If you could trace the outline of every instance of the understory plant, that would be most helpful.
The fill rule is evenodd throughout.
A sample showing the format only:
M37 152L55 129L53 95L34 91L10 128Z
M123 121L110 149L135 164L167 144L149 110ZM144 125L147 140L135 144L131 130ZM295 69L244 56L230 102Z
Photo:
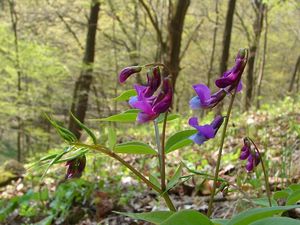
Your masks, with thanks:
M197 117L190 118L187 122L193 129L180 131L167 138L168 121L179 117L171 113L174 90L172 82L172 75L166 65L159 63L154 63L141 66L133 66L124 68L119 75L119 82L124 85L129 78L145 71L147 80L146 85L135 84L133 89L127 90L114 99L118 101L127 101L130 107L127 111L105 118L98 119L102 122L136 122L137 126L143 124L153 128L153 134L156 144L155 149L148 144L135 140L118 144L115 132L110 132L108 138L108 145L101 144L92 130L73 116L78 125L90 136L90 142L80 142L73 133L52 118L47 117L58 133L66 142L67 146L61 153L48 156L41 159L38 163L50 166L59 163L65 163L67 168L66 179L80 177L84 170L86 163L85 154L90 151L106 155L119 162L128 169L143 183L155 191L164 201L170 211L162 211L142 213L118 213L137 219L145 220L155 224L169 225L224 224L230 225L235 224L266 224L275 220L279 224L299 224L299 221L283 217L277 217L284 211L297 208L295 200L290 200L291 191L281 192L275 196L289 199L286 205L280 206L272 203L274 199L271 194L268 182L268 177L263 158L257 146L251 138L245 137L240 156L240 160L247 160L246 169L250 174L261 163L265 179L265 186L268 198L269 207L251 209L234 216L231 220L211 219L216 193L231 185L229 181L219 177L219 175L227 129L236 96L242 89L241 78L248 59L248 49L240 49L237 54L234 66L219 77L215 82L217 91L213 93L206 85L201 83L193 85L196 95L190 99L190 109L195 110L203 110L215 107L226 98L230 98L226 115L216 115L211 123L202 125ZM213 175L191 170L184 164L179 165L172 177L168 177L166 171L166 165L168 153L194 143L200 146L205 142L216 137L221 128L220 142L215 169ZM204 175L208 179L214 180L208 206L207 216L194 210L184 210L178 211L169 194L169 190L190 176L182 176L182 171L186 167L190 173ZM156 156L159 176L151 173L147 176L124 159L121 154L143 154ZM297 193L297 190L292 190Z

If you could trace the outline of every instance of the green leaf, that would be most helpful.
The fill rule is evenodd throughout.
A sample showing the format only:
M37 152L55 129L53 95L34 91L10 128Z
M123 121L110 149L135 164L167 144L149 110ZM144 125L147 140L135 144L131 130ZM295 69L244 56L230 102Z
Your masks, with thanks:
M114 98L113 99L113 100L118 101L125 101L129 100L130 97L138 95L137 94L135 89L129 89L131 90L127 90L123 92L118 96Z
M166 148L166 153L168 153L172 151L176 150L185 146L187 146L193 143L193 141L189 139L188 138L192 135L196 133L197 133L197 131L193 129L194 130L187 130L178 132L173 135L167 140L165 150Z
M171 121L176 119L180 117L178 114L168 114L167 119L167 121ZM157 123L162 123L164 121L165 113L164 113L160 114L160 115L157 119Z
M161 186L157 178L154 176L150 174L149 177L150 182L156 186L160 188Z
M113 150L116 144L117 140L116 132L115 132L114 128L110 127L108 129L108 144L109 148Z
M174 187L177 184L181 177L182 169L183 167L181 163L180 165L177 169L174 175L170 181L169 181L167 185L166 190L167 191Z
M232 218L226 225L247 225L253 222L263 218L270 217L278 213L280 213L284 211L300 207L300 205L296 205L292 206L279 206L263 208L256 208L245 211Z
M94 144L97 144L97 140L96 137L92 131L84 124L74 116L72 112L70 112L71 115L74 120L82 129L86 131L86 132L92 139Z
M125 216L127 216L134 219L141 220L142 220L159 225L160 224L172 215L174 214L174 212L168 211L154 211L156 212L140 213L132 213L114 212Z
M211 221L212 221L214 225L226 225L229 220L230 219L211 219Z
M293 191L299 191L300 189L300 184L291 184L288 188L292 190Z
M97 119L96 120L100 121L117 122L135 122L136 120L136 119L138 112L134 111L132 112L124 112L119 114L113 115L109 117L105 118Z
M269 207L269 202L267 197L262 197L264 198L253 199L252 201L257 205L265 207ZM271 199L272 206L276 206L278 205L276 201L273 199Z
M270 217L272 218L267 218L260 220L257 221L250 224L251 225L283 225L299 225L300 223L300 221L298 220L293 219L285 217Z
M177 212L172 215L160 224L161 225L213 225L213 224L209 219L209 218L202 214L197 211L193 210L184 210Z
M114 151L118 153L136 154L149 154L156 155L157 153L156 151L147 144L141 142L133 141L132 142L128 142L115 145L115 147Z
M284 190L278 191L273 194L273 198L276 200L281 199L287 199L290 194L292 191L287 189L288 190Z
M295 191L290 194L287 199L286 204L287 205L292 205L296 203L300 200L300 190L296 191Z
M72 132L65 128L59 125L56 121L52 120L49 116L45 114L46 119L49 121L56 130L61 137L68 142L73 142L77 141L77 138Z

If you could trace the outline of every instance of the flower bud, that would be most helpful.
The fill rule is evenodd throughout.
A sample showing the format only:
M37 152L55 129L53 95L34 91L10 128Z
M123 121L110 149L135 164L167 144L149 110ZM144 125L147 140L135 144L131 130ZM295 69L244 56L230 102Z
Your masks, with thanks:
M135 73L137 73L141 71L142 70L142 66L129 66L131 67L127 67L121 70L119 74L119 81L120 83L124 83L127 79L130 76Z
M86 159L85 155L83 155L69 161L67 161L66 166L67 166L66 179L77 178L81 177L81 176L86 164Z
M160 70L158 66L155 67L152 68L151 67L147 73L147 87L144 92L144 95L146 98L152 96L154 93L159 87L161 83L161 77Z

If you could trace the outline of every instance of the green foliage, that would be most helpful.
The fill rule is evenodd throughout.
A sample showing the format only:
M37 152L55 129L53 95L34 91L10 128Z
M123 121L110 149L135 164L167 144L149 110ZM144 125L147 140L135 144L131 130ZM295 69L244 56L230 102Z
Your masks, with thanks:
M147 154L156 155L157 153L155 150L148 145L144 143L136 141L130 141L132 142L128 142L115 145L114 152L119 153L137 154Z
M123 92L117 97L116 97L112 100L119 101L124 101L129 100L130 97L137 95L136 90L134 89L129 89L131 90L127 90Z
M167 140L165 149L166 153L172 152L173 151L184 147L189 145L193 143L189 138L189 137L197 132L196 130L184 130L186 131L181 131L174 134Z

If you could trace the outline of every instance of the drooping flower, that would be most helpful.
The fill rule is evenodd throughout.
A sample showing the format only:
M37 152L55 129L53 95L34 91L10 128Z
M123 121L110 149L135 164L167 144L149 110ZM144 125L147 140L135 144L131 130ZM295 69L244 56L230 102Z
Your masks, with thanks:
M142 66L129 66L131 67L127 67L121 70L119 74L119 81L120 83L124 83L127 79L130 76L135 73L137 73L141 71L142 70Z
M258 165L260 161L260 157L258 152L257 152L253 149L252 148L251 143L248 138L244 138L244 144L241 150L240 157L241 160L246 160L247 158L246 170L249 172L253 171L254 168Z
M166 112L172 104L173 92L172 86L171 82L169 78L164 78L162 87L158 95L154 96L146 97L144 93L147 87L139 85L135 85L135 88L138 95L130 98L129 103L131 107L142 110L138 114L137 121L140 123L144 123L153 120L159 116L159 114Z
M189 119L189 125L193 127L197 130L197 133L191 136L190 135L190 139L194 141L197 144L202 144L209 139L214 138L216 134L223 122L223 117L219 115L215 117L211 124L207 124L202 126L199 125L198 120L196 117L193 117Z
M74 159L67 161L66 166L67 166L66 179L77 178L81 177L83 171L86 165L86 158L83 154L83 156L78 157Z
M202 84L196 84L198 85L194 85L193 87L197 95L190 100L190 106L192 110L203 108L203 109L208 108L212 108L216 106L219 102L223 100L227 93L224 89L220 89L220 90L213 94L211 94L211 92L209 88L206 85Z
M233 90L238 84L238 90L236 91L240 91L242 88L242 84L240 80L239 84L237 82L239 81L242 74L246 65L247 60L246 53L247 55L246 49L240 49L235 60L235 65L229 70L224 73L221 78L217 79L215 82L216 86L220 88L225 88L229 86L231 86L230 89Z

